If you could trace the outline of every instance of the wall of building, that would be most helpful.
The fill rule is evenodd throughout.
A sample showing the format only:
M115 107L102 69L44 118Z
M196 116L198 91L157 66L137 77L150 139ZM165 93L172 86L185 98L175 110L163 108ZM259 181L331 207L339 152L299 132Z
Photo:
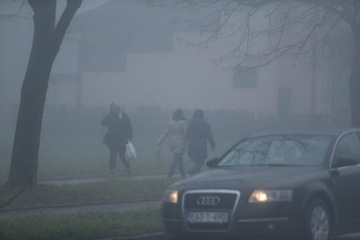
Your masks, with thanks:
M173 53L132 53L127 56L127 72L87 72L82 75L82 102L84 106L100 106L107 105L112 101L119 101L125 106L133 108L146 105L160 106L164 108L175 108L179 107L188 108L223 109L244 110L269 114L274 112L276 108L274 98L275 90L273 73L268 69L258 70L257 87L253 89L239 89L233 88L233 81L234 73L233 69L223 69L215 67L211 60L217 54L209 50L203 54L199 54L175 39L182 37L196 39L197 33L174 34ZM222 51L218 47L215 51Z

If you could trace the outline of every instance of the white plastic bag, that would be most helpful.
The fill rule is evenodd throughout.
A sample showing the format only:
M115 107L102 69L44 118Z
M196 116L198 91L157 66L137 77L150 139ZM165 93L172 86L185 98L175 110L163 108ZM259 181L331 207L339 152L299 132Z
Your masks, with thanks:
M126 160L128 161L137 157L135 149L132 143L130 142L129 141L127 145L126 143L126 154L125 152Z

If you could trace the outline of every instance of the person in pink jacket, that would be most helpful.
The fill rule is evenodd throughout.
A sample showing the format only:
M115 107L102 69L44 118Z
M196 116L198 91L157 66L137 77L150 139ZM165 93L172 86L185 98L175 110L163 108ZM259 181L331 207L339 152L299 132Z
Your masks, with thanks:
M186 140L187 122L183 115L183 111L181 108L177 108L173 114L172 119L168 124L165 130L158 140L156 145L160 146L169 135L169 144L170 150L173 154L172 162L169 170L168 177L171 177L178 166L180 173L182 177L185 177L185 173L183 165L183 155L186 149Z

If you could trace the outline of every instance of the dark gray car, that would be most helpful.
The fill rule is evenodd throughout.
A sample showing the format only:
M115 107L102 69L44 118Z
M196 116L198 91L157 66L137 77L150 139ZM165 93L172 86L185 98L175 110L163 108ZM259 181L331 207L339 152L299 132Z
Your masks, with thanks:
M360 231L360 129L339 129L335 130L299 131L291 131L260 134L248 137L239 142L220 158L213 159L206 162L210 169L189 178L177 182L169 187L165 193L162 208L162 218L165 231L171 239L208 238L223 239L227 237L234 240L236 236L268 236L305 239L310 240L327 240L332 236Z

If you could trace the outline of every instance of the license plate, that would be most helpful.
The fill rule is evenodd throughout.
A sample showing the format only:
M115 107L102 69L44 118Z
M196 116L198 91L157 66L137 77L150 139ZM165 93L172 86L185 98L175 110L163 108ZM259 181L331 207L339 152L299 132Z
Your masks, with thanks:
M187 215L187 222L194 223L224 223L228 222L228 213L226 212L189 212Z

